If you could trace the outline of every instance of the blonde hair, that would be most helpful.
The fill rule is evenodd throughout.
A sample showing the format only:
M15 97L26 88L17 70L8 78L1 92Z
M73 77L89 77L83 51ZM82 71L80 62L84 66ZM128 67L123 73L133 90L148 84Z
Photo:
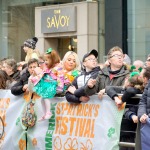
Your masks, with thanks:
M76 64L76 68L75 66L74 70L79 70L80 72L81 68L81 64L78 56L75 52L71 51L68 51L64 56L62 61L63 67L64 65L64 64L67 59L70 55L73 55L75 58Z
M122 53L123 55L123 53L122 49L118 46L114 46L116 47L112 47L109 51L107 55L108 60L111 56L113 52L118 51Z
M27 54L25 58L26 63L27 62L31 59L34 58L38 59L39 55L40 57L40 52L36 49L34 49L34 50L28 47Z

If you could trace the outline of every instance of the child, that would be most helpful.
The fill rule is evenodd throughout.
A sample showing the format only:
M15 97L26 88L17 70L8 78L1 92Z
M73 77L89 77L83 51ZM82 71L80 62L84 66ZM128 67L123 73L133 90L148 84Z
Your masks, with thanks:
M53 98L56 94L63 92L64 88L64 86L67 82L66 78L65 80L64 77L62 67L60 64L60 58L57 52L51 48L50 48L46 51L45 58L45 63L47 68L44 70L39 69L41 68L36 68L34 73L36 73L30 77L30 82L34 83L33 91L37 93L37 94L43 98L45 104L46 112L45 114L39 121L46 119L50 119L52 115L52 114L50 111L50 99Z
M114 100L116 104L119 109L121 108L123 103L126 102L126 107L124 115L124 117L122 120L121 126L121 130L122 132L120 134L120 141L127 142L136 142L134 141L135 137L135 133L138 120L137 114L139 99L140 98L136 99L131 99L137 94L142 94L144 88L143 85L143 80L141 77L139 72L134 72L130 73L129 77L125 79L124 87L106 87L106 93ZM120 99L118 94L116 93L121 93L123 94L121 99ZM129 132L126 132L127 131Z
M141 77L139 72L134 72L130 73L130 76L125 79L125 82L123 87L117 86L119 87L115 86L107 86L106 88L106 92L108 95L109 96L114 100L115 100L115 102L118 108L122 107L121 106L124 102L129 103L127 102L131 103L133 102L129 102L130 98L135 96L136 94L140 94L142 93L144 88L143 85L143 81L142 77ZM122 99L120 99L117 93L119 93L123 94Z

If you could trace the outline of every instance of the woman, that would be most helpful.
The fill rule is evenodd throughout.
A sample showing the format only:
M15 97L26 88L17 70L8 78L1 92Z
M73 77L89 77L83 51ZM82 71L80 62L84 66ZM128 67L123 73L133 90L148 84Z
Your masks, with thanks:
M6 73L5 71L1 70L0 71L0 89L7 89L9 85L9 77Z
M77 54L76 53L72 51L68 51L64 56L63 60L62 61L63 68L67 78L68 78L71 83L77 75L78 76L81 69L81 66L80 61Z
M36 44L38 40L38 38L36 37L31 38L33 39L29 39L24 42L24 47L23 48L26 54L25 61L26 62L27 62L31 59L33 58L38 59L38 58L40 54L41 53L37 50L35 50Z
M9 77L10 79L9 88L8 86L9 90L20 78L20 71L17 70L17 64L15 60L13 59L7 59L4 63L3 65L3 69Z

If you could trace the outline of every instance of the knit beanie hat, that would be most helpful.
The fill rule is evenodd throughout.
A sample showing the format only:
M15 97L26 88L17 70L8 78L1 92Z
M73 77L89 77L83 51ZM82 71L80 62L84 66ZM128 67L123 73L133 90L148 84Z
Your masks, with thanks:
M28 47L32 49L35 49L37 41L38 41L38 38L36 37L31 38L33 39L28 39L24 42L24 46Z

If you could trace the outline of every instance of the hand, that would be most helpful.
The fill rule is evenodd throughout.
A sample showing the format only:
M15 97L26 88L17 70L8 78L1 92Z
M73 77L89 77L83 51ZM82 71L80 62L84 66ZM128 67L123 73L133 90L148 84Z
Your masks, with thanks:
M98 96L99 99L103 99L102 98L105 92L105 89L103 89L99 91Z
M114 98L116 106L119 108L117 109L120 109L123 103L121 99L117 96L114 97Z
M91 79L93 78L89 79L87 84L89 88L93 88L96 83L96 79Z
M26 92L29 91L28 88L28 84L25 84L22 89L22 90Z
M37 75L41 73L42 73L42 69L40 67L36 67L34 70L34 74Z
M79 99L80 101L85 103L89 101L91 99L87 96L81 96Z
M132 115L132 119L134 123L138 123L138 117L136 115Z
M70 87L66 90L68 91L73 94L74 94L75 90L76 90L75 86L68 86Z
M147 120L148 116L149 115L143 114L140 119L141 124L142 123L146 123L146 118Z

